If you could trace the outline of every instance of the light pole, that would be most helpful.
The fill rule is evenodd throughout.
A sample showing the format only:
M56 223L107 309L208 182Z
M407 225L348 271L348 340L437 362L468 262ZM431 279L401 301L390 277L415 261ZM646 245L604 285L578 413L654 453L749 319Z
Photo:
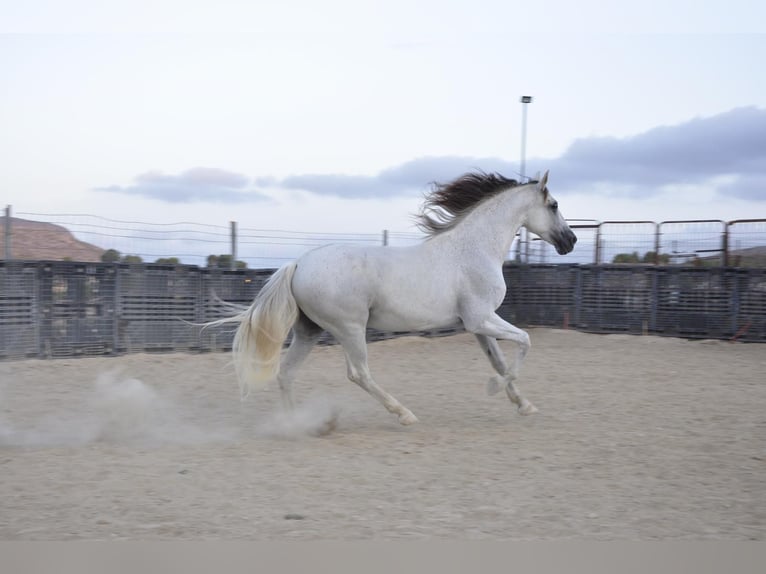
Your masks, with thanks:
M519 99L522 104L522 118L521 141L521 151L520 174L522 182L524 184L526 157L526 141L527 119L527 108L529 103L532 103L533 100L532 96L523 96Z
M526 142L527 120L527 107L533 100L532 96L522 96L520 100L522 107L521 149L520 174L521 183L525 183L526 155ZM525 263L528 263L529 255L529 232L523 227L519 239L519 256L521 251L522 238L525 245Z

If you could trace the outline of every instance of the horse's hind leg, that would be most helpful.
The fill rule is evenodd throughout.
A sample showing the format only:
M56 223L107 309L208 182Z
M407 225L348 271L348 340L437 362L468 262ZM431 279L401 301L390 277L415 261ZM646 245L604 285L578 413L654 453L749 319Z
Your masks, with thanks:
M513 381L517 378L518 370L518 360L514 369L509 368L504 355L496 339L487 335L475 333L475 336L480 346L489 360L492 366L499 376L492 377L488 382L487 387L488 394L493 395L500 391L503 382L505 387L506 393L512 403L516 404L520 413L525 415L537 412L537 408L519 392Z
M288 410L292 409L294 405L292 390L292 385L297 370L307 357L321 336L323 329L314 323L301 312L298 319L293 327L293 338L280 366L278 381L280 387L283 405Z
M390 412L397 415L399 422L403 425L409 425L418 421L414 414L391 395L377 385L370 373L368 364L365 331L361 330L342 335L333 333L336 338L342 346L346 357L347 365L347 375L350 380L358 385L374 397Z

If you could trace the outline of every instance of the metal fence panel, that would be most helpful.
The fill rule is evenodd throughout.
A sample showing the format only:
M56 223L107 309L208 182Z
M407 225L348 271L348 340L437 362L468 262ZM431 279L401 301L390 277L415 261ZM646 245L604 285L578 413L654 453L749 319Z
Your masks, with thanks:
M224 270L168 265L83 264L66 262L18 263L0 262L0 358L47 357L66 357L131 352L191 350L229 350L236 324L200 329L200 323L234 315L238 309L224 305L222 301L248 307L274 270ZM505 264L503 271L509 289L498 311L503 318L520 325L569 326L591 332L651 333L692 338L734 338L745 341L766 341L766 269L749 269L639 265L529 265ZM379 340L409 334L435 336L456 333L455 327L415 333L368 331L368 340ZM321 342L332 343L329 334Z
M759 268L766 268L766 219L757 220L738 220L730 222L727 226L727 248L724 265L736 267Z
M641 333L647 330L648 326L652 279L650 266L585 266L580 268L581 278L579 309L574 326L587 331L602 332L618 332Z
M224 303L237 305L243 308L249 307L274 270L234 270L208 269L201 272L201 309L197 322L202 323L230 317L238 310ZM199 339L201 348L211 350L230 349L237 325L233 324L210 327L199 330Z
M735 274L730 270L719 268L702 269L698 268L678 268L667 267L655 269L658 280L656 290L656 320L652 330L661 334L687 337L726 338L734 335L734 309L733 305L737 283Z
M726 222L718 220L707 220L703 221L667 221L659 224L658 263L674 265L692 265L719 266L724 264Z
M39 328L38 263L22 263L0 262L0 358L20 358L38 355L40 351Z
M596 252L594 259L595 264L624 263L637 263L642 262L647 263L647 254L656 252L656 244L657 224L649 221L608 221L601 224L597 235Z
M737 270L736 275L738 284L737 295L738 296L735 322L736 334L739 340L748 341L766 341L766 269L749 269L747 270Z
M501 309L501 315L512 317L512 320L523 324L538 325L554 325L561 326L568 323L574 307L577 282L577 267L570 265L536 265L532 266L506 265L503 270L508 288Z
M115 282L115 268L110 265L62 262L46 262L39 268L40 299L42 315L40 320L41 354L47 357L69 357L83 355L113 353L115 319L114 306Z
M198 329L193 325L198 319L200 272L197 267L168 265L123 265L118 265L118 282L119 286L116 305L118 318L117 335L117 350L131 352L157 350L189 350L199 348Z

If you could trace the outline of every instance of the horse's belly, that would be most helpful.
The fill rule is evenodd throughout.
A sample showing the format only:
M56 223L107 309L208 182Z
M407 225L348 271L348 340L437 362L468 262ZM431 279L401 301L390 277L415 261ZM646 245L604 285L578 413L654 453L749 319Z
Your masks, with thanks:
M381 306L371 309L368 323L368 327L385 331L416 331L432 329L456 325L460 320L456 313L450 309L437 309L430 306L412 307L405 309L394 307Z

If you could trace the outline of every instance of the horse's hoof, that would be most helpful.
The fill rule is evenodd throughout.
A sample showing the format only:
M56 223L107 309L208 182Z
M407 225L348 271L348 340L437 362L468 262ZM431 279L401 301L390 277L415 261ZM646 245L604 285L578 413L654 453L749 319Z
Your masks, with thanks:
M498 393L502 388L501 382L502 383L506 382L502 377L498 376L493 376L488 380L486 389L488 396L492 396Z
M321 437L326 436L335 431L337 427L338 417L338 412L333 412L328 420L324 421L320 426L310 432L310 434L317 437Z
M538 409L531 403L525 400L520 407L519 405L518 412L522 415L530 415L538 412Z
M407 411L406 413L399 415L398 419L401 424L407 426L418 422L417 418L412 412Z

